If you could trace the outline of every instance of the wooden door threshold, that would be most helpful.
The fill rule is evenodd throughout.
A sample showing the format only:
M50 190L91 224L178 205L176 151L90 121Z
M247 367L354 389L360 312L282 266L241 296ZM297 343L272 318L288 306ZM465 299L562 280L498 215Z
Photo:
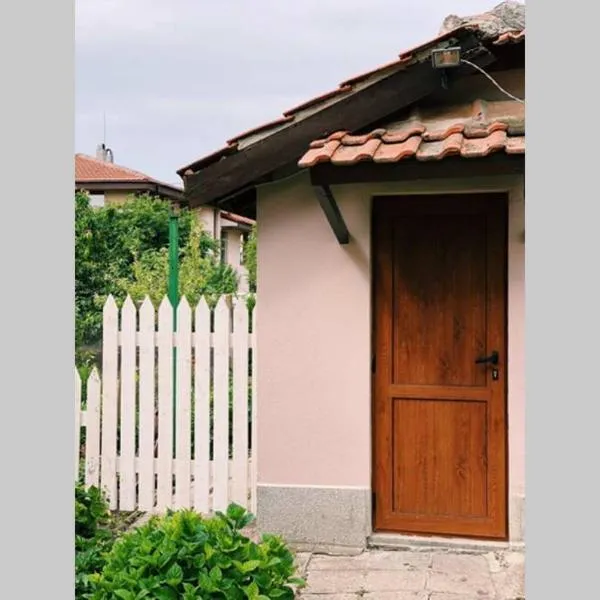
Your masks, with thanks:
M475 554L499 551L525 551L525 542L493 541L466 538L417 536L391 533L377 533L370 534L367 540L367 546L372 549L391 550L430 551L436 550L458 553L468 553Z

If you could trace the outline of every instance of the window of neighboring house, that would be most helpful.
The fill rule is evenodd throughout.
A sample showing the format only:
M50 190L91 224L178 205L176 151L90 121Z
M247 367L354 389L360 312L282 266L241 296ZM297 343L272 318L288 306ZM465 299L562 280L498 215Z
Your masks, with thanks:
M103 207L105 204L105 198L104 194L100 193L91 193L90 196L90 205L93 207Z

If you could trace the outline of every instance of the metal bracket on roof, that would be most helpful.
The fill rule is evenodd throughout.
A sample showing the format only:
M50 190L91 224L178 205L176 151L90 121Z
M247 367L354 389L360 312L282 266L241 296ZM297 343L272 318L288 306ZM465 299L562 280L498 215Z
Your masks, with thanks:
M348 244L350 240L350 235L340 210L329 186L325 185L314 186L315 193L321 207L340 245Z

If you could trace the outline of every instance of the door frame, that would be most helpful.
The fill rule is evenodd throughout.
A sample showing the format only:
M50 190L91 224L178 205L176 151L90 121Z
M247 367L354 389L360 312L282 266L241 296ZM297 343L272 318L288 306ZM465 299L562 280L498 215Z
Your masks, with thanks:
M524 178L520 176L498 176L493 177L474 177L470 180L460 179L425 181L407 181L400 185L383 183L369 188L369 196L371 203L371 256L374 256L376 241L374 234L375 218L374 198L385 196L425 196L503 193L507 194L507 235L505 243L506 262L505 311L506 364L505 372L506 382L505 396L506 418L506 480L505 501L507 520L507 541L520 543L523 539L524 502L523 459L518 451L514 457L511 441L517 437L519 446L523 446L522 440L524 427L521 416L513 423L513 402L518 408L514 413L522 413L524 398L518 394L511 398L511 387L520 387L523 367L511 368L511 354L521 361L523 353L522 339L511 340L511 329L522 326L521 314L525 304L517 293L514 305L511 301L511 271L519 272L523 269L519 257L511 258L511 244L524 243ZM375 400L373 371L370 367L371 379L371 455L370 459L371 473L371 490L370 531L374 531L375 513L374 492L375 488L374 449L375 442L374 427L374 408ZM374 270L371 268L371 357L375 351L375 291ZM513 487L513 473L517 473L517 483ZM432 537L425 534L418 534L417 537Z

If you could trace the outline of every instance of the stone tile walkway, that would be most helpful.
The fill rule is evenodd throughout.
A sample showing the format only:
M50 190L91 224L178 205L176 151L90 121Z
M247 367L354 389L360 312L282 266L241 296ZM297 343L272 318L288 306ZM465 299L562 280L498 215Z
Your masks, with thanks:
M500 551L476 554L450 552L446 550L418 551L368 550L356 556L333 556L305 553L297 554L300 572L307 581L307 587L299 591L298 598L305 600L354 600L360 598L368 600L524 600L524 553L514 551Z

